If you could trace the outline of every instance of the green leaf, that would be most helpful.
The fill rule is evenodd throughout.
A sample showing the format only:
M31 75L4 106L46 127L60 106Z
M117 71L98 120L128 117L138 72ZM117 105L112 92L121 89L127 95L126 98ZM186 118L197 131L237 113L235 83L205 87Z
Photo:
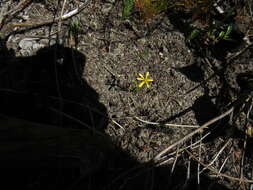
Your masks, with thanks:
M191 34L189 35L187 39L190 40L192 40L199 36L200 32L201 31L197 29L193 29L195 30L192 30Z
M123 1L124 5L122 14L123 18L125 18L129 17L134 5L134 0L125 0Z
M223 31L222 30L219 34L218 39L223 39L225 35L225 32Z
M232 31L232 25L229 25L225 34L224 38L225 40L229 40L230 39L230 35Z

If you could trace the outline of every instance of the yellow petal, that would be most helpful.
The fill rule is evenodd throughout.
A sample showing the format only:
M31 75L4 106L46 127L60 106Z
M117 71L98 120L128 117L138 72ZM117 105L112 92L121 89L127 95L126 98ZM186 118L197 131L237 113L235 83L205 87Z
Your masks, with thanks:
M143 82L142 82L137 86L140 88L145 84L144 80Z
M150 72L146 72L146 79L148 79L149 73Z
M144 79L144 76L143 75L139 73L139 76Z
M137 78L137 80L143 81L145 79L141 78Z
M150 88L150 86L148 82L147 84L146 82L147 88Z
M154 80L152 79L146 79L147 82L152 82Z

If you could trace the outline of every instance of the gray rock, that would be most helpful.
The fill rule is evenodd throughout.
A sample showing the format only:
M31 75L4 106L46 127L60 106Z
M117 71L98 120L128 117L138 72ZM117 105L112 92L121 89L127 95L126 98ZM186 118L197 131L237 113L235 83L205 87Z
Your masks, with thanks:
M33 44L36 43L34 38L25 38L21 40L18 45L19 45L20 48L26 50L32 49Z

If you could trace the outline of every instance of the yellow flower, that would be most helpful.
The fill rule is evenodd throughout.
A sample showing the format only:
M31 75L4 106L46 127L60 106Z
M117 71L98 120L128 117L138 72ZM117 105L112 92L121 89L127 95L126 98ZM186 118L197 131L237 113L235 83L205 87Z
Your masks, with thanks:
M149 82L152 82L154 80L150 78L149 77L149 72L146 72L145 78L142 74L139 73L140 78L139 76L137 79L137 80L142 81L138 86L140 89L145 83L148 88L150 87Z

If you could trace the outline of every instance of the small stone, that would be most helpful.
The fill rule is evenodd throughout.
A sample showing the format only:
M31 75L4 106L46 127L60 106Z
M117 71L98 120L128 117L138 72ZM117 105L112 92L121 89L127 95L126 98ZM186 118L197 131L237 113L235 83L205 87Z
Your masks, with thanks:
M36 41L32 38L26 38L22 39L19 43L19 47L22 49L26 50L31 49L33 45L35 42Z
M42 48L46 46L44 44L36 43L34 45L33 43L32 49L35 51L40 50L38 49Z

